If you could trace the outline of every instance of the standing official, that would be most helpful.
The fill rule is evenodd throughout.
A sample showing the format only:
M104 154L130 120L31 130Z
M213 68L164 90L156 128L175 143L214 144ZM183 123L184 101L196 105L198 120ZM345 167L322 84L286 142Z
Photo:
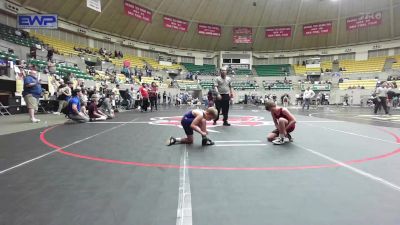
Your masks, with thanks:
M217 94L215 105L217 109L218 113L218 117L214 119L214 126L219 119L219 115L222 108L223 121L223 125L226 126L231 126L228 122L228 115L230 99L233 98L232 82L230 77L227 77L227 69L228 68L224 67L220 69L220 77L216 78L214 85L215 87L215 91Z

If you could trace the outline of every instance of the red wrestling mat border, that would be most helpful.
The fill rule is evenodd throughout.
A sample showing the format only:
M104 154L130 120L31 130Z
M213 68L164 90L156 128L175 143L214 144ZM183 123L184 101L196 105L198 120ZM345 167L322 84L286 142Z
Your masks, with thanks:
M57 127L51 127L44 130L40 135L40 140L46 145L52 148L57 150L57 152L65 155L77 158L106 163L124 165L129 165L143 167L150 167L170 169L179 169L184 167L174 164L170 164L150 163L144 162L126 161L115 159L111 159L94 156L79 154L64 150L63 148L53 143L49 142L46 138L47 133ZM343 165L337 164L322 164L318 165L291 166L258 167L234 167L214 166L210 166L204 165L205 166L188 165L184 168L191 169L214 170L239 171L269 171L292 170L319 169L324 168L331 168L340 167ZM349 165L387 158L399 153L400 153L400 148L398 148L391 152L376 156L361 159L357 159L343 162L345 164ZM382 129L382 131L390 135L396 139L396 143L400 143L400 137L393 133L387 130Z

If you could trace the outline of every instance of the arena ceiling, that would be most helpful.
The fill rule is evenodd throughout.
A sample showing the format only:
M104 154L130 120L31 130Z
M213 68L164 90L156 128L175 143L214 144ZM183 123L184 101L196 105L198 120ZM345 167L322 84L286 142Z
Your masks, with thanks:
M99 13L86 7L86 0L13 0L24 7L50 13L57 13L62 18L90 29L99 30L127 37L136 40L184 49L197 49L217 51L222 50L240 50L269 51L303 49L337 46L391 39L400 37L400 24L392 21L400 21L400 0L127 0L152 11L152 22L148 23L124 14L124 0L101 0L102 12ZM367 13L378 12L382 12L382 25L348 31L346 27L346 18ZM308 36L303 36L303 25L311 23L325 22L332 21L332 31L328 34ZM253 33L253 44L233 44L232 27L244 27L252 27ZM164 27L163 18L166 14L189 22L187 32L172 30ZM292 35L288 38L265 38L265 27L292 26ZM220 37L211 37L197 34L197 23L219 25L222 29Z

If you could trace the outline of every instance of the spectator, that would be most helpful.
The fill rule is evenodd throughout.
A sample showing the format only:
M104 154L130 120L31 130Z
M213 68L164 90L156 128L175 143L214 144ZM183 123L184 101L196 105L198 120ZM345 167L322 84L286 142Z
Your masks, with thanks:
M36 59L36 47L35 46L31 46L30 49L30 57L34 59Z
M142 83L142 85L139 89L139 91L141 95L142 101L141 112L142 112L146 111L147 113L147 109L149 104L149 95L148 90L145 83Z
M98 94L94 94L93 96L92 94L92 101L88 108L89 115L90 121L103 121L107 119L107 115L100 111L97 106L99 104L99 100L100 96Z
M63 84L63 83L58 87L57 94L57 98L59 105L58 110L52 114L54 114L59 115L64 108L67 107L69 99L70 98L72 94L71 89L72 85L70 81L68 85ZM62 80L60 81L62 82Z
M51 61L53 57L54 52L53 48L49 48L47 52L47 61Z
M54 59L52 59L52 60L48 62L47 66L48 66L49 73L52 75L54 75L56 72L56 64Z
M20 30L16 29L15 31L15 35L19 37L22 37L22 34Z
M31 122L36 123L40 122L40 120L36 118L35 117L35 113L38 109L39 99L42 93L42 89L38 79L37 78L37 74L35 70L31 70L28 74L24 79L24 85L23 96L27 106L29 113L29 115Z
M69 101L68 106L68 117L72 120L76 122L82 123L89 122L90 119L89 118L85 113L81 112L81 103L80 98L82 95L82 93L80 89L76 89L72 91L72 97Z
M303 98L303 103L302 107L303 111L306 105L307 105L307 111L309 108L309 104L310 106L311 97L312 99L315 95L314 91L309 88L311 87L306 87L308 88L304 91Z
M106 92L105 96L100 104L102 110L105 114L107 117L107 119L111 119L115 117L114 112L113 108L112 110L111 96L111 92Z
M153 111L153 109L158 110L157 107L157 98L158 90L157 86L155 82L152 82L150 87L149 88L148 92L149 94L150 103L151 111Z

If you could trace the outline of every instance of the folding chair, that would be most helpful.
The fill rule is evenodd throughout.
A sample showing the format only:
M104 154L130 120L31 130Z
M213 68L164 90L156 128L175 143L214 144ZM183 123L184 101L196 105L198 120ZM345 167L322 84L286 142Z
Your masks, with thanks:
M4 106L0 101L0 115L4 116L7 115L12 115L8 110L9 106Z

